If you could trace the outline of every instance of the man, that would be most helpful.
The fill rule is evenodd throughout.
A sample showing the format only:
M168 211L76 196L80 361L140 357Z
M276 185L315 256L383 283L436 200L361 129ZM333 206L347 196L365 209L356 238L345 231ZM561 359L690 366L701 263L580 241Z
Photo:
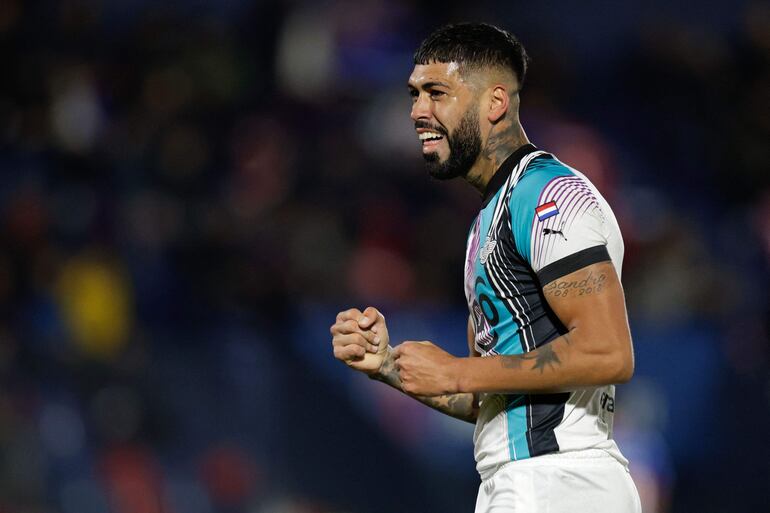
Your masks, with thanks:
M470 358L456 358L430 342L405 342L391 349L384 316L373 307L341 311L332 327L334 357L444 413L476 424L474 437L476 465L482 480L476 506L476 512L641 512L638 495L627 469L627 462L612 439L614 384L629 381L633 372L633 353L620 277L624 243L610 206L585 176L530 144L519 120L519 93L526 74L527 56L520 42L507 32L486 24L462 24L443 27L427 37L415 54L415 66L407 84L413 101L411 113L430 175L438 179L463 178L483 195L482 210L470 228L466 251L465 290L469 308L468 335Z

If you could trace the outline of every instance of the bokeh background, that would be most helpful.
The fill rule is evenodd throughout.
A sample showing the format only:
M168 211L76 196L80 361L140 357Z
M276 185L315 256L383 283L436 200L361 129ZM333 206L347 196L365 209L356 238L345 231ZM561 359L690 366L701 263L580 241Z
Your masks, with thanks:
M393 340L432 339L458 355L466 353L462 265L466 233L480 200L465 183L434 183L423 170L405 86L414 49L433 28L448 21L492 21L520 35L533 60L522 98L522 120L533 142L588 174L605 194L619 219L626 242L624 278L637 358L637 376L619 389L616 433L643 497L645 513L770 511L770 283L770 6L750 1L563 2L255 1L237 0L0 0L0 513L363 513L472 512L478 481L472 459L471 426L442 416L350 371L332 358L328 328L341 308L374 304L386 312Z

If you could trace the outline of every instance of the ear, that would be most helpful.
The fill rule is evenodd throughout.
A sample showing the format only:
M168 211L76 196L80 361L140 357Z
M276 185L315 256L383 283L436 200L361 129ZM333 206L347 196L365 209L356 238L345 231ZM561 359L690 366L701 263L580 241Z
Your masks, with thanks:
M507 112L510 105L510 101L507 89L503 84L497 84L492 87L490 98L490 104L488 115L488 119L490 123L494 124L501 120Z

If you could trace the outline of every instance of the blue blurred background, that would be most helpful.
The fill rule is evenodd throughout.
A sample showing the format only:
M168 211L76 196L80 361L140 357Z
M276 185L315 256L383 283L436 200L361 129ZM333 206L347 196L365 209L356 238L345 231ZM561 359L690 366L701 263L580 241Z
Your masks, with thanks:
M533 142L586 173L602 189L621 223L626 243L624 280L637 358L636 378L619 389L616 433L643 497L645 513L769 511L770 500L770 283L770 8L767 3L737 0L716 2L520 2L298 1L1 0L0 16L0 513L313 513L470 512L478 484L472 459L471 426L440 415L346 369L332 358L328 328L341 308L376 304L390 320L392 340L431 339L457 354L466 354L462 264L466 232L480 205L477 195L463 183L433 183L423 168L405 86L414 49L432 29L448 21L490 21L519 34L533 59L522 101L522 121Z

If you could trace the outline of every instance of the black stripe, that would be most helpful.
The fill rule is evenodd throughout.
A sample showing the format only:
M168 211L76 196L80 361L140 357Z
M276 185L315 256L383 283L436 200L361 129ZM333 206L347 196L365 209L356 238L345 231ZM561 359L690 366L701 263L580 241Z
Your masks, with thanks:
M541 269L537 274L540 281L543 286L561 277L569 274L592 264L611 260L606 245L600 245L585 249L570 255L548 265Z
M570 392L565 393L529 395L527 399L527 409L529 430L527 438L531 457L560 451L554 430L561 422L563 418L565 403L569 400Z
M500 268L503 272L501 283L512 292L508 299L503 290L500 290L498 296L505 305L518 327L520 334L520 344L523 352L528 352L537 348L537 340L532 337L531 327L533 310L527 299L527 295L540 290L539 284L529 272L529 266L516 252L509 226L510 213L506 207L506 211L501 219L501 224L498 235L498 244L494 251L495 262L488 262L491 264L498 263ZM522 323L518 322L520 316ZM531 332L527 335L526 330Z
M515 303L516 299L523 302L524 313L520 312L525 324L518 327L522 332L526 329L527 335L520 337L522 352L528 352L549 342L567 331L554 312L549 308L539 281L531 267L516 250L512 234L509 228L508 217L511 213L507 212L501 222L505 223L499 235L497 246L494 253L497 262L504 266L507 283L511 284L516 294L512 299ZM515 320L517 314L511 307L511 303L499 297Z

